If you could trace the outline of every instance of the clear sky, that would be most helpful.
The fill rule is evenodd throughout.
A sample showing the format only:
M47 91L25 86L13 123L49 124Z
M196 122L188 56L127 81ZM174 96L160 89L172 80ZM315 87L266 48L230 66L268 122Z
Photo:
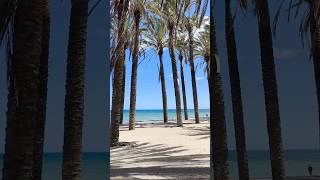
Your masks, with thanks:
M312 62L308 58L308 50L302 48L298 34L299 19L288 25L283 17L279 24L278 36L274 41L274 47L276 59L276 64L283 135L283 144L286 149L314 149L318 147L318 121L316 99ZM85 102L84 151L105 151L107 143L107 119L106 110L107 98L106 51L106 15L105 4L101 4L89 18L88 33L86 92ZM248 149L267 149L267 137L260 60L260 55L257 26L257 22L250 10L246 19L239 13L235 22L241 78ZM63 140L63 119L67 44L70 1L52 1L52 18L49 79L48 106L45 151L61 151ZM162 104L160 83L158 79L158 56L150 54L139 66L137 97L137 109L160 109ZM224 31L224 1L216 1L216 27L219 52L221 61L226 110L226 118L228 130L228 140L230 148L234 150L234 135L229 80L227 64ZM7 94L6 87L5 60L2 51L0 65L0 152L3 152L5 124L6 98ZM199 108L209 108L209 103L207 82L204 78L203 68L197 67L197 79L199 103ZM171 77L171 64L166 50L164 54L168 101L168 108L175 108L175 103L172 78ZM188 108L193 108L190 72L189 66L185 66ZM126 109L128 109L128 104L130 80L131 62L127 62ZM272 19L278 2L273 1L270 5ZM203 61L198 58L197 63Z

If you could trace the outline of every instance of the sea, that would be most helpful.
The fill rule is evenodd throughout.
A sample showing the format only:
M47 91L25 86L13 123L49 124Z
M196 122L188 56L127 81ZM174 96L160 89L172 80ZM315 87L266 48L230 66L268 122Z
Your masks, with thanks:
M136 110L136 118L137 122L152 121L162 121L163 119L163 113L162 109L158 109L154 110L150 109L145 109L147 110ZM208 118L210 114L210 110L208 109L199 109L199 114L200 118L205 119L203 118ZM175 120L176 118L176 110L174 109L168 109L168 117L169 121L171 120ZM129 110L124 110L123 120L125 124L126 123L129 121ZM194 110L192 109L188 109L188 118L193 119L194 119L195 115L194 114ZM182 118L184 118L184 112L182 108L181 116L182 114Z
M313 166L314 174L320 175L320 150L286 150L284 154L285 154L285 171L288 176L304 176L308 175L307 168L309 164ZM109 166L108 153L84 153L82 160L82 180L104 180L108 179ZM251 178L260 177L271 177L271 171L269 157L267 150L248 150L249 169ZM61 173L62 153L46 153L44 157L43 170L43 180L61 180ZM229 156L229 165L230 179L237 180L237 172L236 151L230 151ZM2 157L3 156L1 153L0 162L0 168L2 169L3 162ZM1 177L1 171L0 174Z

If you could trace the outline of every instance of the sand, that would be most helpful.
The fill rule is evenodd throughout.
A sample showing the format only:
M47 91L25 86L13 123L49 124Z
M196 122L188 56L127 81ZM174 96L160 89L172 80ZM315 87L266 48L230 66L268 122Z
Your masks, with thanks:
M175 123L173 122L166 124L160 122L154 123L137 123L135 130L129 132L127 124L120 127L120 142L129 142L133 144L129 146L111 148L111 162L110 175L111 179L187 179L209 179L210 169L210 150L209 143L210 139L209 130L209 121L203 121L199 124L196 124L192 121L185 121L183 127L177 127Z

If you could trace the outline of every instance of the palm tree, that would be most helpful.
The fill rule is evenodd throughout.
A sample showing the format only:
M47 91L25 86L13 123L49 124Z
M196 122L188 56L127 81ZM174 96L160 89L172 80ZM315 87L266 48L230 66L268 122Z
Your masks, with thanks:
M0 34L1 43L8 26L9 28L12 24L13 31L9 31L9 37L8 79L9 87L6 136L5 141L5 150L2 180L21 179L34 179L33 165L35 124L37 120L40 104L40 96L39 91L40 83L39 79L40 69L42 38L42 28L43 20L42 1L36 0L31 1L10 1L7 7L10 12L1 12L1 18L6 17L6 22L2 24L5 21L0 20L1 26L1 36Z
M284 175L283 154L281 131L281 127L279 107L278 99L277 84L275 68L273 50L272 33L270 25L270 19L268 2L269 1L265 0L254 1L255 9L255 15L257 16L258 24L260 45L261 55L261 64L262 68L263 82L265 98L265 102L267 118L267 126L269 138L269 142L270 154L271 162L272 174L273 179L281 180L284 179Z
M185 120L188 120L188 110L187 106L186 91L185 87L184 70L184 65L183 58L185 58L185 63L187 63L186 58L187 60L187 49L185 48L187 44L186 45L185 39L186 41L186 37L181 31L179 35L176 39L176 45L175 45L178 50L179 54L180 68L180 73L182 85L183 102L184 108L184 114Z
M179 7L183 6L183 1L177 0L166 0L164 3L163 9L165 16L164 16L167 21L167 26L169 34L168 45L169 52L171 60L172 69L174 86L176 103L177 127L178 126L183 126L183 124L181 116L181 105L180 92L178 80L178 76L176 59L174 49L174 42L175 28L177 25L179 21L179 16L181 13L181 9L183 9Z
M87 36L88 0L72 0L71 3L72 7L71 8L68 51L67 68L66 84L64 128L63 160L62 167L62 180L80 180L81 174L81 163L82 141L82 134L84 107L85 71L86 40Z
M111 133L110 146L116 146L119 142L119 125L121 117L122 107L121 99L123 96L123 92L122 88L123 84L124 59L121 58L121 50L124 49L125 43L124 31L125 23L124 18L125 20L129 1L127 0L112 0L113 17L118 19L112 21L117 21L117 40L112 44L115 48L111 57L113 61L112 66L114 70L113 86L112 97L111 122Z
M195 59L198 57L202 57L204 60L202 64L206 65L205 66L204 70L207 76L208 84L209 87L209 72L210 50L210 25L207 25L207 23L204 27L204 31L200 32L199 31L199 35L195 37L194 53L194 57Z
M163 113L164 123L168 123L168 114L167 103L166 86L164 70L163 59L163 49L166 45L166 34L167 36L166 26L165 22L161 19L155 17L149 16L147 18L147 31L145 31L144 36L144 37L141 41L149 47L153 48L157 53L159 58L160 67L159 72L159 78L161 82L162 96Z
M39 91L40 97L40 106L38 118L35 125L34 146L34 165L33 169L35 174L33 175L35 180L41 180L42 171L43 153L44 137L45 129L46 115L47 93L48 71L49 48L50 30L50 15L49 0L43 0L43 14L42 37L42 49L40 58L40 75L39 73L40 85Z
M234 21L231 8L231 0L225 0L225 22L226 40L228 57L229 71L230 82L231 86L232 104L234 124L236 144L238 167L239 180L249 180L249 172L247 156L245 136L245 131L243 111L241 92L240 79L239 71L238 67L237 50L235 35L234 29L233 25ZM243 6L245 9L245 3Z
M135 129L136 105L136 101L137 81L137 73L139 57L139 53L140 35L140 30L141 32L140 25L141 19L144 14L145 10L144 5L146 2L143 0L135 0L132 4L130 8L131 15L132 13L134 23L132 24L134 25L133 30L134 37L132 44L133 44L132 49L132 60L131 83L130 100L130 104L129 125L129 130L133 130Z
M197 22L195 16L191 16L191 17L186 16L184 19L184 23L188 33L188 44L189 60L188 60L190 65L191 73L193 98L194 105L195 121L196 123L200 123L199 117L198 102L197 90L196 79L195 70L193 49L194 49L194 38L193 40L194 32L194 27L197 26Z
M210 14L210 59L209 63L210 71L209 81L210 103L210 121L211 143L211 165L213 165L213 173L214 179L225 180L229 179L228 174L228 156L227 137L225 115L224 104L224 100L222 88L222 84L220 70L219 59L217 53L217 49L215 32L214 15L212 10ZM210 5L211 9L214 8L213 4L213 0L211 0Z

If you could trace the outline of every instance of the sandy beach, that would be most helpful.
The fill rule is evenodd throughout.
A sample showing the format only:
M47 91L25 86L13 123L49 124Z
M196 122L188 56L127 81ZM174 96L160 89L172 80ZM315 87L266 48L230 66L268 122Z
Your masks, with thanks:
M184 127L177 127L175 123L173 122L166 124L159 122L149 122L137 123L135 131L129 131L127 124L120 127L120 142L129 142L133 144L127 146L111 148L111 162L110 175L111 179L209 179L210 170L209 169L210 150L209 143L209 121L203 121L199 124L196 124L192 121L184 121Z

